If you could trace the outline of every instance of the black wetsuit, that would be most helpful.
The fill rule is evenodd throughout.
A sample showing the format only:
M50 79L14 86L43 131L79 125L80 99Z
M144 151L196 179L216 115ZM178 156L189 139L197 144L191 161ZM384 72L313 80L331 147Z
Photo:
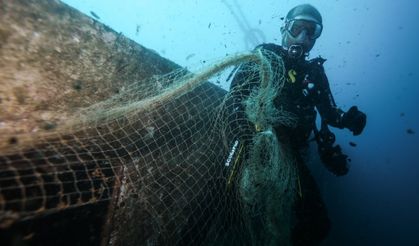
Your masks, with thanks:
M343 129L342 120L343 111L337 107L335 103L329 87L328 79L324 71L323 64L325 60L319 57L311 60L306 60L303 58L298 60L287 57L287 53L281 46L273 44L264 44L257 47L271 51L278 55L283 59L286 70L286 81L279 95L274 101L275 106L296 116L297 122L295 128L291 128L280 125L275 126L277 133L281 135L282 132L286 132L287 136L293 139L295 145L301 146L306 142L315 124L316 114L315 107L318 110L323 120L329 125ZM249 96L250 88L247 90L239 90L233 94L236 109L242 109L239 111L244 112L243 99ZM247 75L246 65L242 65L236 73L231 85L231 90L243 83ZM256 84L250 84L249 86L259 86ZM243 115L235 117L243 117Z
M307 168L299 151L300 147L304 146L315 124L316 114L315 107L319 112L323 121L334 127L343 128L342 121L343 111L337 108L330 90L328 80L325 74L323 66L324 59L319 57L312 60L301 59L297 60L289 58L285 50L280 46L273 44L264 44L256 48L267 49L282 57L285 65L287 80L274 102L275 106L293 114L297 117L297 125L293 128L279 124L274 127L279 141L290 147L289 151L293 152L295 157L298 171L300 191L301 196L297 197L294 207L296 221L292 233L292 242L294 246L300 246L319 245L329 232L330 224L325 207L314 179ZM234 123L233 129L240 129L240 136L251 136L255 126L245 120L243 100L249 96L251 91L254 87L259 86L257 76L246 85L242 85L248 78L251 64L242 64L237 71L231 85L232 100Z

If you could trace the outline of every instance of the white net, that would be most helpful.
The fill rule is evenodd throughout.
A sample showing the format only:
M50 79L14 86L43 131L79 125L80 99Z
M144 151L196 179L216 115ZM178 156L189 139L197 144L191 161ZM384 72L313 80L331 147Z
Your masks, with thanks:
M4 228L24 220L59 212L66 209L109 200L116 204L114 230L110 243L115 245L162 244L180 245L212 244L216 245L261 244L268 245L289 244L292 223L291 212L295 190L296 173L292 158L276 139L272 124L292 124L292 118L284 112L278 111L272 104L283 83L283 65L281 59L272 53L258 50L250 54L234 56L193 75L182 69L168 74L129 84L114 97L79 111L67 124L50 133L27 134L16 136L1 136L0 163L0 226ZM243 83L227 94L222 90L206 81L229 67L241 64L246 67L246 77ZM242 93L250 95L244 102L244 119L232 115L232 96ZM243 122L256 129L247 136L239 128Z

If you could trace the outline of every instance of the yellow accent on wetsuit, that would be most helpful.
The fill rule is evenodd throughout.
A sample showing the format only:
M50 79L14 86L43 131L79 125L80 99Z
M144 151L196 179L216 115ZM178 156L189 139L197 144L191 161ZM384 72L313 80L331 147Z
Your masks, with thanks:
M288 81L292 83L295 83L296 79L297 72L293 69L292 69L288 71L288 77L289 75Z

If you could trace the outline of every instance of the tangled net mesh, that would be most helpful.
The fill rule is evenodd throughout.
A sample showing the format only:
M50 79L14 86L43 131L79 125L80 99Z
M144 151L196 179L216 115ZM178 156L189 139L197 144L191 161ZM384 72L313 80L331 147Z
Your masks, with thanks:
M275 108L272 102L281 90L284 79L284 68L281 58L268 51L257 50L252 53L232 57L194 74L181 69L162 76L155 76L147 80L132 83L114 97L81 110L64 126L51 133L42 133L19 136L19 145L0 145L0 228L7 228L14 223L76 207L108 200L117 204L117 227L119 244L186 245L241 245L246 244L289 245L292 222L291 213L295 188L296 173L292 158L280 144L272 127L273 124L291 125L294 121L290 115ZM247 77L243 83L227 93L206 81L227 69L241 64L246 67ZM242 92L250 95L245 102L245 119L231 119L231 98L233 94ZM244 136L233 120L250 122L259 128L250 136ZM248 144L244 144L243 137L252 139ZM259 84L248 88L249 84Z

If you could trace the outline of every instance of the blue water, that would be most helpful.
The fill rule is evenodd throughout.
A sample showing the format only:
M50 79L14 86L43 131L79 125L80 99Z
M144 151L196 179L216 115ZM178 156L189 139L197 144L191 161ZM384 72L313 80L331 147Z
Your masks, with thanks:
M317 163L309 164L319 185L332 221L332 229L329 237L324 241L323 246L348 245L419 245L419 239L419 30L418 1L412 0L391 1L387 0L342 0L330 1L314 0L310 2L322 12L324 20L324 30L310 56L321 55L328 59L325 66L336 101L345 111L352 105L356 105L369 116L367 126L362 136L354 137L346 130L335 130L338 142L352 159L350 172L347 176L336 178ZM65 2L92 16L91 10L104 23L134 40L183 66L193 67L208 61L214 61L233 53L246 51L263 42L279 43L281 19L291 7L305 1L251 0L198 1L194 0L134 0L121 2L116 0L101 1L66 0ZM355 142L358 146L350 147L349 141ZM408 134L407 129L411 129L416 133Z

